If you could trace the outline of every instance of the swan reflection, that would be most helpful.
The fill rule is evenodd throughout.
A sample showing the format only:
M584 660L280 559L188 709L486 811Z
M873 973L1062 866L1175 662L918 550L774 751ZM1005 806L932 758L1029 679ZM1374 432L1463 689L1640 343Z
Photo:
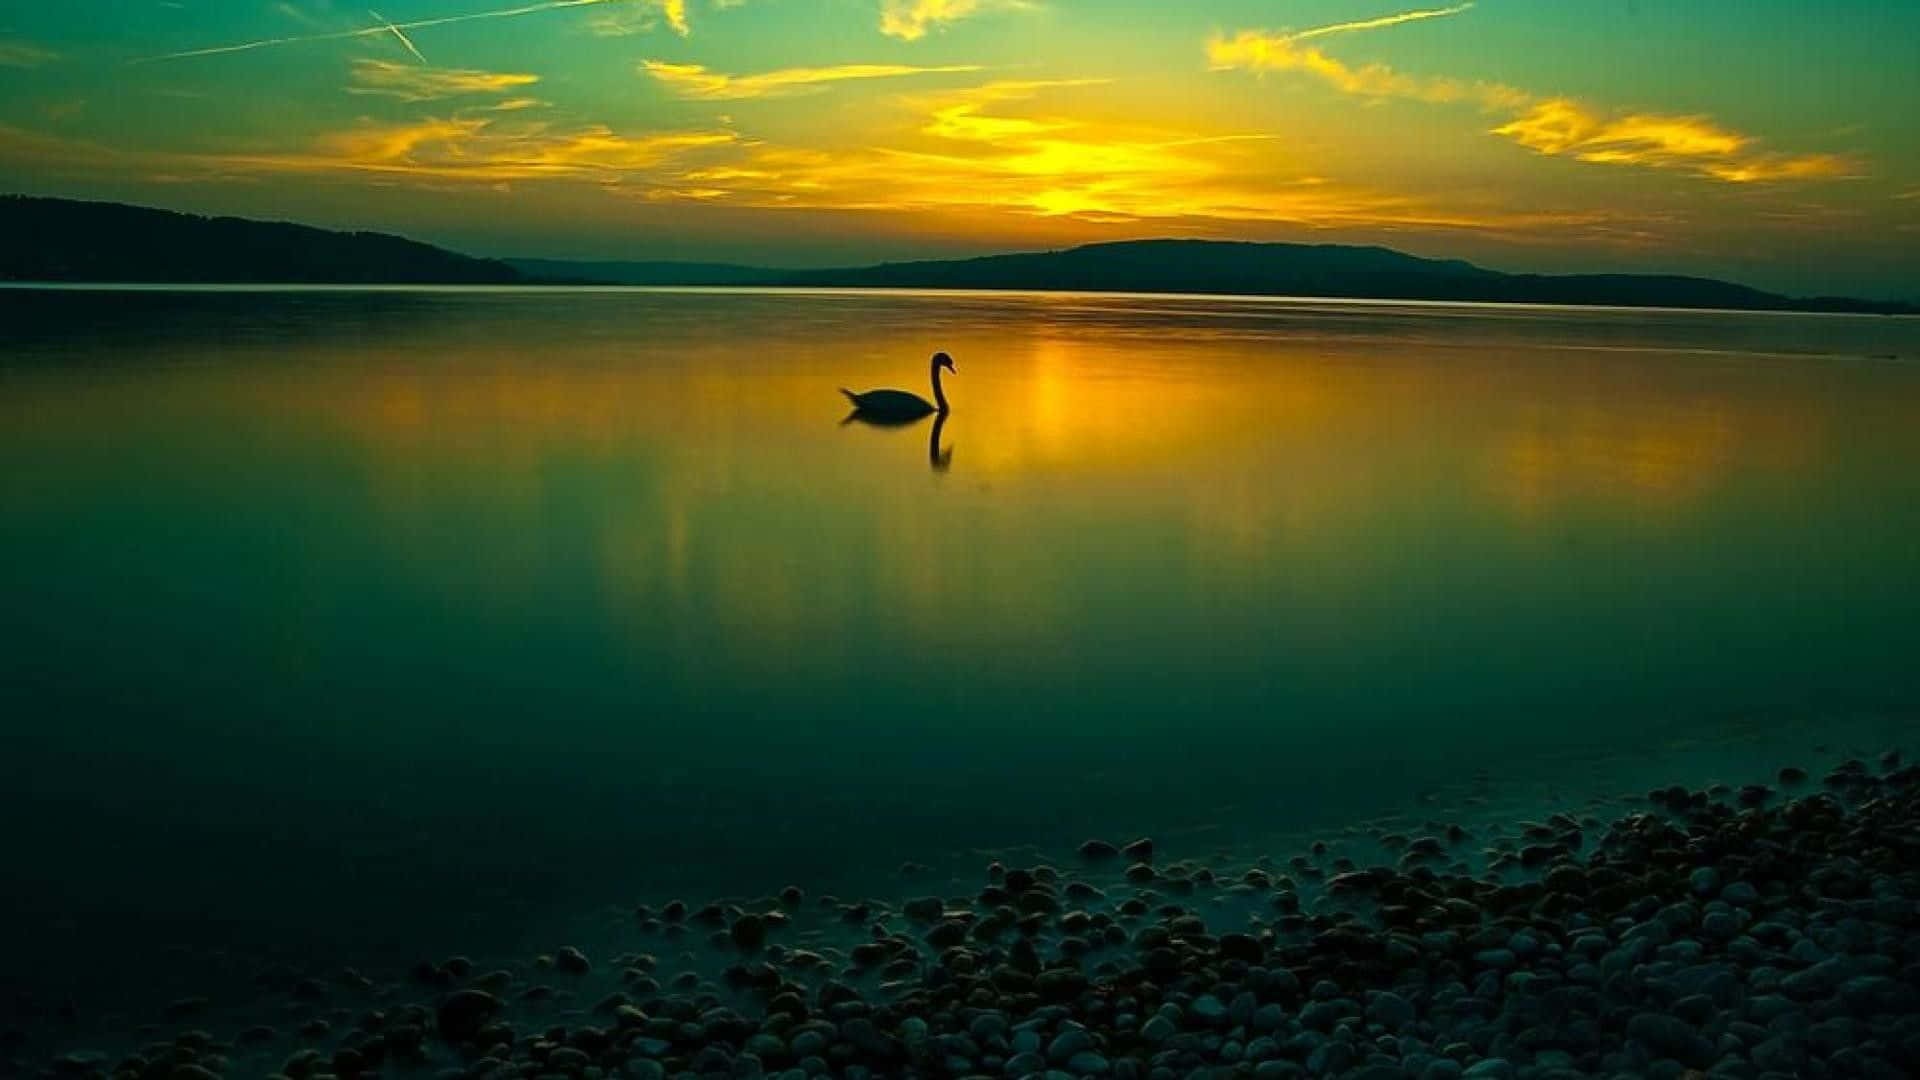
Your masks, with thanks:
M942 447L942 436L950 414L944 411L933 413L933 421L930 426L927 449L928 462L933 471L944 474L950 467L953 454L952 446ZM926 417L903 417L873 414L856 409L845 416L840 422L841 427L854 424L880 429L902 429L924 422Z

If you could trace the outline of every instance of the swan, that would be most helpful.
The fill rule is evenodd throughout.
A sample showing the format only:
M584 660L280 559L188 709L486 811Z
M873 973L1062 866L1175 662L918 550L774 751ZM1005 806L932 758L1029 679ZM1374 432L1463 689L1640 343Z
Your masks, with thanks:
M936 412L944 417L950 410L944 394L941 381L942 368L952 373L955 369L951 356L944 352L936 352L931 359L931 374L934 402L930 403L912 392L892 389L881 389L858 393L843 388L839 389L850 401L856 413L864 417L883 419L914 419Z

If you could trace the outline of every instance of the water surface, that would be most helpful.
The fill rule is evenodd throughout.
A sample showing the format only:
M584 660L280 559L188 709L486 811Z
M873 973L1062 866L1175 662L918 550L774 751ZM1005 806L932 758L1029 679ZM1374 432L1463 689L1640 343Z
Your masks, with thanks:
M909 859L939 866L1019 843L1058 851L1088 835L1232 836L1348 820L1475 772L1556 782L1589 771L1566 755L1602 751L1661 768L1668 746L1757 734L1816 742L1861 715L1899 731L1919 696L1920 322L1906 319L1063 295L665 292L638 290L7 291L0 302L0 815L11 821L5 940L22 982L82 986L99 958L173 944L394 960L446 949L514 948L558 913L678 894L868 887ZM944 427L844 425L838 386L924 388L933 350L956 357Z

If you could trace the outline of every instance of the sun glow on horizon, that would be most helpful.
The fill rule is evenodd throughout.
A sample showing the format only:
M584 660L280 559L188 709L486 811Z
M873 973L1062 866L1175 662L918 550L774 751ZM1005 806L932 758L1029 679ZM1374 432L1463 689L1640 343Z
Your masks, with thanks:
M1698 72L1628 81L1586 57L1635 38L1618 28L1494 1L1396 9L1314 0L1292 27L1266 28L1263 8L1227 0L1180 17L1163 9L989 0L878 0L863 21L783 9L771 0L561 0L490 7L447 0L358 20L292 0L267 17L231 8L156 18L111 38L50 12L0 38L0 167L11 189L89 193L191 209L262 206L258 181L273 180L279 217L307 217L301 207L364 208L361 222L475 247L461 236L548 234L554 255L590 236L610 256L622 231L657 254L699 258L702 242L738 248L757 236L769 262L789 262L830 229L850 251L864 234L882 252L918 235L935 255L964 235L974 249L1158 235L1384 242L1578 268L1633 264L1658 256L1785 267L1804 256L1809 236L1882 269L1915 264L1899 244L1920 226L1920 150L1904 126L1873 122L1889 84L1869 68L1816 101ZM1732 11L1713 6L1647 20L1643 40L1684 31L1746 41ZM109 82L122 106L100 103Z

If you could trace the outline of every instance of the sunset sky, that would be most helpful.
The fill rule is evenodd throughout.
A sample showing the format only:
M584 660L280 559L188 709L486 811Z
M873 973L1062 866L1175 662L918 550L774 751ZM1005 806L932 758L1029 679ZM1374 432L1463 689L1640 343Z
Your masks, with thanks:
M1518 270L1662 270L1715 274L1783 290L1920 298L1920 4L1493 0L1419 7L1363 0L378 0L377 11L339 0L83 0L0 12L0 189L396 231L474 254L720 260L798 266L1002 251L1154 235L1379 244Z

